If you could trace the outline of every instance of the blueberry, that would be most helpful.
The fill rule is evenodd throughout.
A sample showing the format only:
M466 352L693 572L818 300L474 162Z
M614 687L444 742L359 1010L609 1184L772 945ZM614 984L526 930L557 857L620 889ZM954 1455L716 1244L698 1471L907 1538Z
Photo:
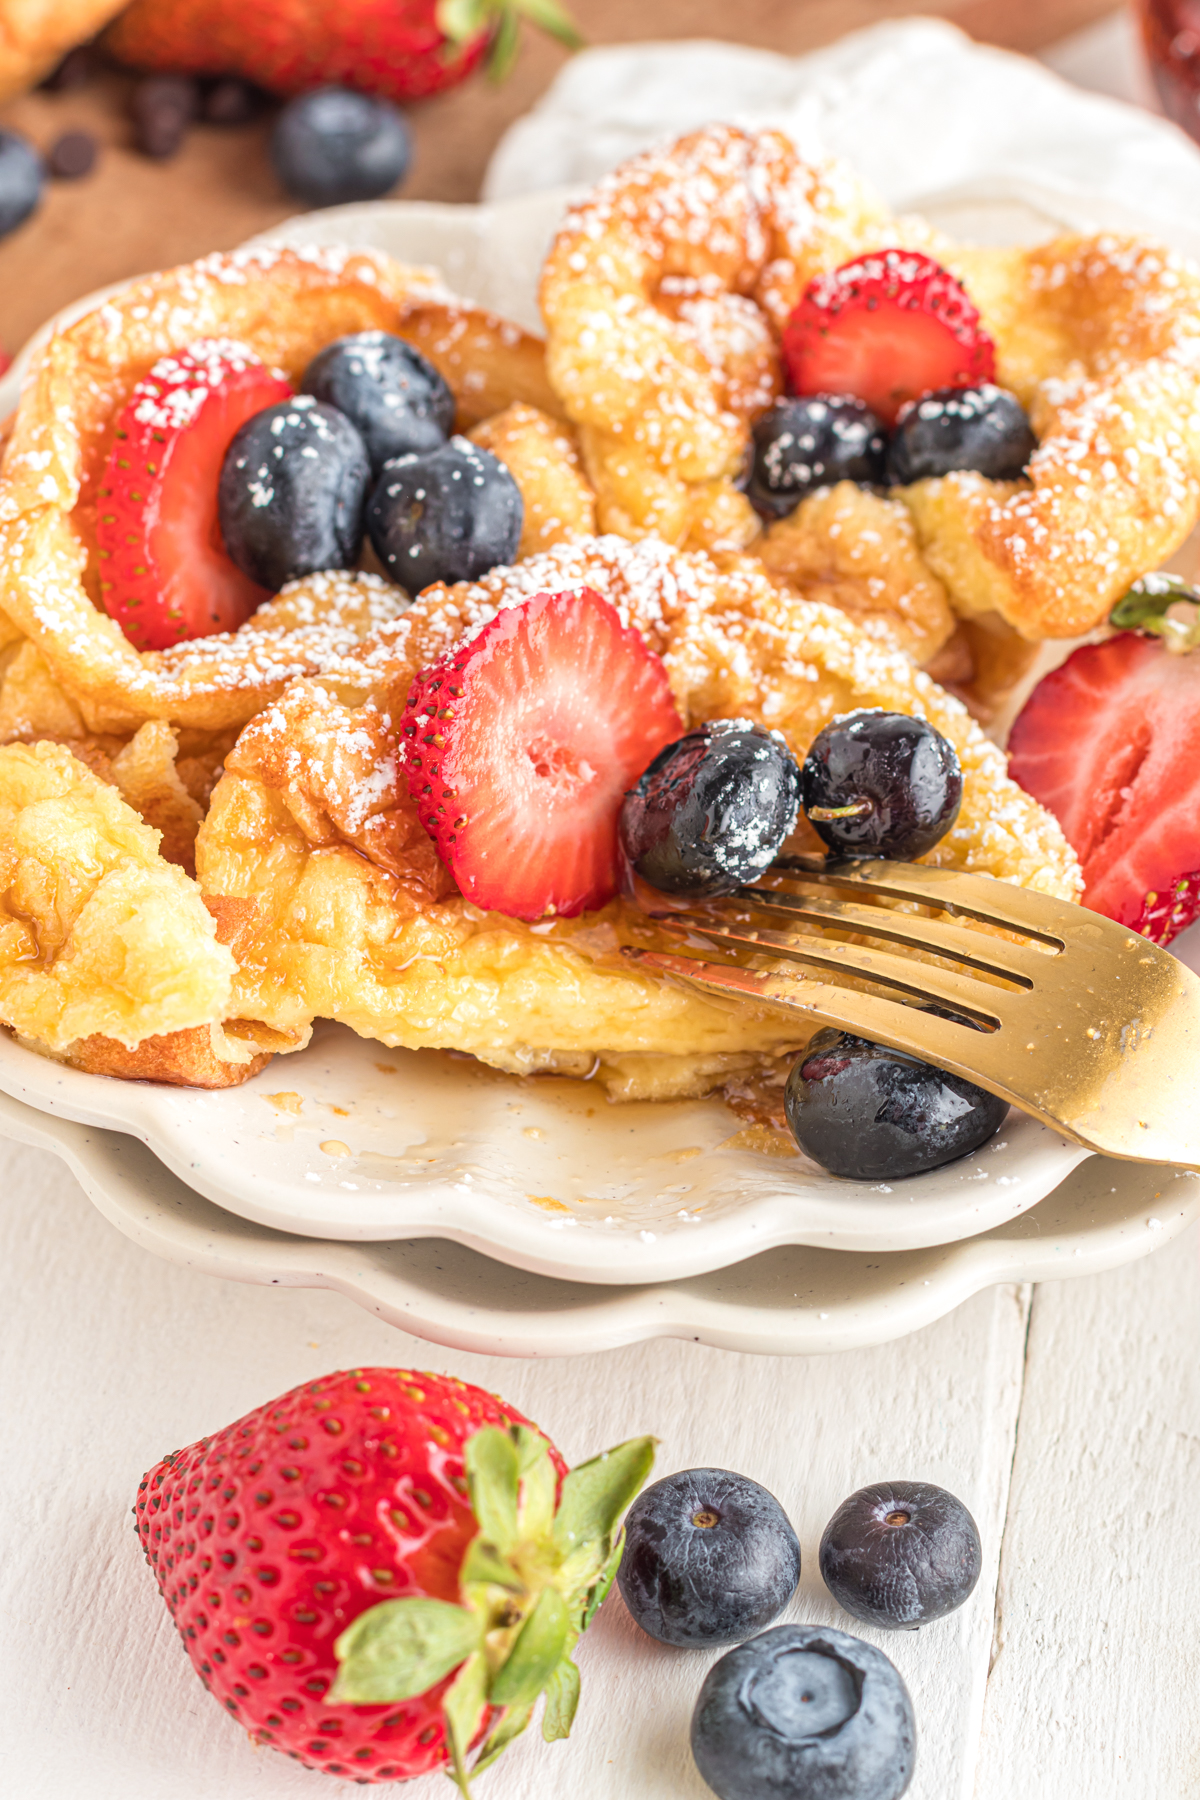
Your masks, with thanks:
M346 414L358 429L366 445L375 476L390 458L433 451L445 442L454 422L455 396L435 367L419 352L399 338L379 329L337 339L322 350L305 371L300 389Z
M725 1470L700 1468L671 1475L643 1491L627 1515L625 1547L617 1578L631 1616L652 1638L679 1648L703 1648L738 1642L761 1630L779 1615L797 1589L802 1558L797 1537L779 1502L764 1488L748 1478Z
M45 170L42 158L25 137L11 130L0 130L0 237L8 235L27 219L39 204L45 179Z
M220 528L229 557L262 587L276 592L292 578L322 570L351 567L357 561L363 537L363 512L370 472L365 446L355 427L338 411L304 395L268 407L247 420L234 436L224 458L218 490Z
M780 400L753 427L753 464L746 492L755 508L764 518L779 518L791 513L802 499L817 488L848 480L865 485L883 485L885 441L880 420L857 397L822 395Z
M1028 417L1014 395L987 382L975 387L937 389L912 402L902 411L887 450L887 484L903 485L961 470L975 471L993 480L1016 479L1023 473L1037 445Z
M367 528L377 555L396 581L414 595L435 581L474 580L496 566L511 562L517 553L525 509L520 491L508 468L492 454L458 435L428 454L402 456L385 464L367 506Z
M411 134L403 117L395 106L339 86L317 88L290 101L282 110L271 135L270 154L279 179L290 193L313 205L322 206L379 198L405 177L411 160Z
M822 840L838 855L916 859L930 850L954 824L962 799L962 771L954 746L923 719L871 709L843 715L821 731L810 748L801 770L801 805Z
M883 1629L913 1629L943 1617L961 1606L973 1591L981 1571L981 1544L974 1518L960 1500L940 1487L920 1482L877 1483L855 1492L838 1507L821 1537L819 1560L822 1577L837 1603L856 1618Z
M764 872L795 825L800 797L800 770L781 737L745 720L717 720L701 725L661 750L623 800L619 828L622 853L630 869L659 891L701 897L727 893Z
M774 1628L726 1653L709 1672L701 1688L691 1723L691 1748L700 1774L721 1800L897 1800L909 1786L916 1760L916 1728L911 1700L900 1674L883 1652L853 1636L831 1628L791 1625Z
M785 1109L790 1129L804 1153L836 1176L865 1181L900 1179L940 1166L977 1148L993 1136L1008 1112L1007 1102L955 1074L848 1033L829 1028L817 1032L791 1070L785 1090Z

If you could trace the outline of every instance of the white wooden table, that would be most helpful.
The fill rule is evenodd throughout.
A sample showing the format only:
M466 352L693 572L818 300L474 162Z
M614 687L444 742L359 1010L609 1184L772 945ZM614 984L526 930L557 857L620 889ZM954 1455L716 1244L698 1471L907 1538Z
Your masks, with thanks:
M910 1800L1193 1800L1200 1794L1200 1563L1195 1522L1200 1481L1200 1259L1195 1231L1148 1260L1106 1276L980 1295L941 1323L893 1346L826 1359L756 1359L668 1341L589 1358L523 1364L439 1350L399 1334L333 1293L235 1287L156 1260L107 1227L63 1165L46 1152L0 1144L0 1387L5 1453L0 1460L0 1677L5 1725L0 1789L15 1800L313 1800L352 1792L249 1742L202 1689L180 1647L133 1535L131 1509L140 1475L155 1459L298 1382L333 1368L384 1361L447 1370L502 1392L547 1428L572 1460L640 1429L661 1437L659 1472L706 1462L746 1471L778 1493L801 1535L805 1574L788 1617L859 1628L834 1609L815 1570L823 1523L846 1493L873 1479L924 1478L947 1485L972 1507L984 1537L985 1575L963 1611L919 1634L879 1637L913 1691L921 1740ZM705 1800L686 1745L691 1704L711 1658L669 1651L640 1636L614 1597L580 1650L585 1696L572 1740L549 1750L531 1733L478 1786L492 1800ZM1141 98L1126 40L1114 24L1047 59L1082 84ZM402 1790L417 1800L450 1793L439 1776Z
M837 1502L863 1482L904 1477L931 1479L957 1492L975 1512L985 1545L985 1575L963 1611L918 1634L878 1635L912 1690L921 1740L911 1800L1190 1800L1200 1792L1200 1575L1195 1520L1200 1468L1200 1261L1195 1232L1147 1260L1106 1276L981 1295L939 1324L892 1346L827 1358L769 1360L665 1341L602 1356L527 1363L442 1351L400 1334L333 1293L239 1287L160 1262L112 1231L50 1153L0 1145L4 1456L0 1460L0 1650L6 1728L0 1789L15 1800L316 1800L353 1790L250 1743L202 1688L182 1651L133 1534L131 1509L140 1475L153 1461L300 1381L337 1367L392 1362L446 1370L501 1392L548 1429L572 1461L640 1429L660 1435L659 1471L710 1463L748 1472L780 1496L801 1536L805 1573L788 1616L869 1632L836 1612L815 1569L820 1531ZM710 1657L668 1651L638 1634L614 1597L581 1648L585 1700L571 1741L548 1749L532 1733L478 1784L481 1800L705 1800L687 1748L689 1712ZM439 1776L403 1789L416 1800L450 1793Z

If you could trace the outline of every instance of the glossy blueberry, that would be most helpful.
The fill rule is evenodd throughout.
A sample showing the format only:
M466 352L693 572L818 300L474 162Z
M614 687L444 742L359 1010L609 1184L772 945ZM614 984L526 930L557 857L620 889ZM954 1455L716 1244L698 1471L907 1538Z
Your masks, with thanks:
M626 865L652 887L672 894L710 896L730 892L765 871L796 823L800 791L799 766L780 736L744 720L717 720L701 725L661 750L623 800L618 833Z
M365 447L357 430L341 413L303 394L258 412L234 435L223 463L218 490L219 520L225 547L232 560L261 586L275 592L291 579L321 570L350 567L357 561L363 537L363 512L370 472Z
M367 528L375 551L393 578L413 595L435 581L474 580L496 566L511 562L517 553L525 509L520 491L508 468L492 454L458 435L431 453L400 457L385 464L367 506Z
M981 1544L975 1521L963 1503L941 1487L919 1482L877 1483L855 1492L838 1507L822 1535L819 1553L820 1572L833 1597L853 1617L884 1629L914 1629L943 1617L960 1607L973 1591L981 1571Z
M27 219L39 203L45 181L45 168L42 158L26 138L12 130L0 130L0 237L8 235Z
M300 390L341 411L353 422L365 442L374 475L391 457L435 451L445 441L454 423L455 397L438 371L421 353L393 334L373 329L338 339L322 350L305 371Z
M839 718L821 731L811 746L801 770L801 805L816 831L833 852L843 856L878 857L912 860L929 851L954 824L962 799L962 772L954 746L924 720L904 714L862 709Z
M1037 446L1028 417L1014 395L988 382L974 387L937 389L910 403L901 413L888 446L886 476L889 485L903 485L965 469L995 480L1017 479L1023 472Z
M793 1066L785 1090L785 1111L791 1130L804 1154L835 1175L862 1181L886 1181L911 1176L942 1165L972 1151L992 1137L1006 1116L1007 1103L962 1077L851 1034L828 1028L819 1031Z
M326 86L292 99L281 111L271 136L270 153L278 178L290 193L316 207L373 199L383 195L405 177L411 160L411 135L402 114L392 104L340 87Z
M644 1490L627 1515L625 1547L618 1573L618 1584L633 1619L654 1639L681 1648L703 1648L738 1642L761 1630L780 1614L799 1582L801 1558L797 1537L779 1502L765 1488L745 1477L725 1470L702 1468L675 1473Z
M832 1628L789 1625L774 1628L727 1652L711 1669L701 1688L691 1724L691 1746L699 1772L720 1800L898 1800L909 1785L916 1761L916 1728L911 1700L901 1676L883 1652L855 1637Z
M867 485L880 485L884 479L885 440L880 422L861 400L850 396L818 395L780 400L756 422L753 431L753 463L746 491L754 507L764 518L779 518L788 515L810 491L845 480Z

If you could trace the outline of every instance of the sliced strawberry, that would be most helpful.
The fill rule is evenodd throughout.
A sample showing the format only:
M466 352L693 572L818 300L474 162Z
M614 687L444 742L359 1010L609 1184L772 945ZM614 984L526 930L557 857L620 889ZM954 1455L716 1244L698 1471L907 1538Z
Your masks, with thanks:
M266 368L245 344L204 338L159 361L134 389L116 424L113 444L98 492L97 543L101 566L101 599L106 610L138 649L163 649L181 641L237 629L269 596L225 554L218 522L218 481L224 456L235 433L249 417L291 395L292 387L281 375Z
M994 378L995 346L982 327L977 310L956 278L925 254L891 248L857 258L812 281L783 331L783 349L793 389L797 396L820 393L858 396L889 427L904 404L936 388L970 386Z
M1055 815L1083 865L1086 905L1164 945L1200 914L1200 654L1171 654L1157 639L1127 632L1078 650L1036 687L1009 734L1010 772L1018 782Z
M606 903L617 890L617 822L623 794L660 750L682 732L662 661L596 592L542 593L500 612L487 626L418 675L409 693L404 731L409 792L463 894L482 907L527 920L550 914L571 916Z

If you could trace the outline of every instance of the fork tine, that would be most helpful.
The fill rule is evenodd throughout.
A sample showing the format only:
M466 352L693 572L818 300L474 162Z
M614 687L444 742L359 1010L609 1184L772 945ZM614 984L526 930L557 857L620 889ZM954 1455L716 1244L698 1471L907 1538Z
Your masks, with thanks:
M677 919L659 919L659 929L686 938L697 932L718 948L780 957L838 975L855 977L899 992L919 1001L941 1003L971 1016L992 1030L998 1028L1004 1016L1003 1001L1012 990L997 989L968 975L920 963L884 950L802 934L717 926L698 916L684 915Z
M956 869L869 859L827 864L817 859L783 857L772 866L772 871L826 888L843 888L855 893L909 901L941 909L953 916L964 916L1041 941L1055 949L1063 949L1071 934L1079 932L1079 907L989 876L971 875Z
M900 913L882 906L864 906L838 897L811 897L756 885L741 887L734 895L705 902L716 911L729 911L734 902L743 901L763 909L781 912L819 927L850 932L908 946L953 960L1028 988L1046 974L1047 948L1035 949L947 923L943 920Z

